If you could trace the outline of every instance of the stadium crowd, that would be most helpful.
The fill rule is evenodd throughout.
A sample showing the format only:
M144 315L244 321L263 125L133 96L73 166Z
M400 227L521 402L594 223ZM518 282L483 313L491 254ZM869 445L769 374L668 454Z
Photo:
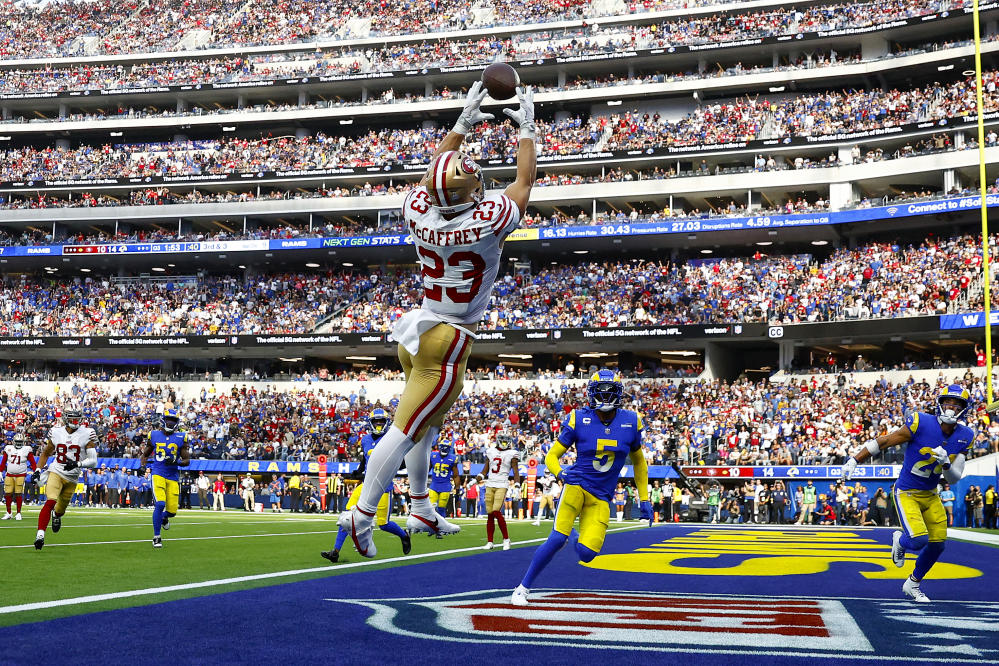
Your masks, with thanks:
M5 19L0 28L0 59L70 56L97 53L133 53L309 42L325 39L429 33L509 25L531 25L596 17L592 5L582 0L519 1L493 4L491 14L475 15L476 5L468 0L421 1L392 5L372 0L352 4L341 0L263 0L249 4L238 0L169 0L154 4L131 2L109 7L63 0L54 2L23 2L3 0L0 7ZM654 44L687 45L859 27L957 9L970 4L965 0L876 0L862 3L829 3L815 7L767 10L743 15L714 14L682 19L671 18L638 27L631 38L645 37ZM718 0L699 0L694 3L677 0L661 2L627 4L629 14L718 4ZM610 2L608 12L617 14L620 10Z
M605 261L546 266L531 274L509 270L500 275L480 325L487 329L608 327L749 321L784 323L943 314L976 299L975 279L980 270L980 246L971 235L941 239L931 238L916 246L876 242L853 249L838 249L825 259L806 255L766 255L758 251L751 257L689 260L678 264L660 261ZM322 319L331 331L357 332L390 330L396 319L422 301L422 289L411 273L390 267L363 274L352 269L318 274L283 274L246 277L178 278L174 281L117 281L104 277L62 279L7 276L0 284L0 336L69 335L149 335L308 332Z
M278 274L256 277L177 278L173 281L126 280L120 281L105 277L90 277L61 280L32 279L24 275L4 277L0 285L0 335L20 337L34 335L155 335L308 332L337 305L358 297L371 287L370 278L350 271L321 274Z
M935 83L907 91L855 90L770 99L758 97L702 105L674 121L658 113L633 111L605 116L576 116L552 122L538 121L538 155L574 155L597 150L628 150L703 145L769 138L815 136L889 127L967 115L975 110L974 81L962 78L950 84ZM446 131L441 128L371 130L356 136L318 134L299 138L290 136L187 141L183 142L78 146L70 149L17 147L0 151L0 181L24 181L246 173L426 163ZM479 126L467 137L464 150L474 158L508 160L515 154L516 133L509 121ZM985 72L986 110L999 108L999 70Z
M915 247L877 242L850 250L840 249L824 260L805 255L767 256L757 252L753 257L691 261L675 264L639 261L590 263L547 267L530 276L514 273L500 275L480 326L487 329L641 326L734 321L761 321L788 323L941 314L966 303L976 292L970 289L980 269L980 249L972 236L931 239ZM348 331L386 330L404 312L419 304L422 294L417 285L385 278L364 299L344 309L330 320L332 328Z
M627 382L626 406L640 410L646 422L646 456L650 464L790 465L839 464L868 438L900 426L908 409L932 410L935 393L955 379L941 372L935 383L909 381L896 385L883 378L871 386L835 381L831 375L815 375L809 380L784 385L749 381L692 380L676 383L654 380ZM385 404L369 400L364 389L341 395L334 386L287 391L246 387L219 392L212 383L191 399L181 399L169 384L139 385L112 395L99 383L80 383L61 387L53 398L32 397L18 390L0 390L0 416L9 434L19 428L37 432L69 404L81 406L88 421L101 435L100 455L110 457L138 457L145 432L158 426L158 415L169 405L180 410L186 431L192 435L193 458L309 461L324 453L339 461L357 461L368 414L375 406L394 408L397 397ZM585 403L585 387L566 384L544 393L536 385L492 393L481 392L478 382L470 378L466 390L449 414L441 437L451 441L464 460L478 464L500 430L515 432L525 456L540 455L559 433L563 417L573 408ZM977 405L968 415L968 423L978 430L972 452L976 456L999 451L999 423L991 421L984 410L984 385L969 374L962 378ZM899 452L885 454L889 463Z

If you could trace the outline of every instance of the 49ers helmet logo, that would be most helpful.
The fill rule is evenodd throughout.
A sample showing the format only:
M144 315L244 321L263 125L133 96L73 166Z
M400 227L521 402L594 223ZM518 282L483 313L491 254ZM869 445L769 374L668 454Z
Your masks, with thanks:
M478 170L478 166L469 156L465 156L460 165L462 171L468 174L475 174Z

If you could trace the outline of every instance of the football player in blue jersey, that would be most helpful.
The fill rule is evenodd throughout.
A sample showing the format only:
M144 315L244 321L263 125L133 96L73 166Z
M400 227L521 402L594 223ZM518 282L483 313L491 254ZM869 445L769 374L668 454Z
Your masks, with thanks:
M843 477L849 480L858 465L882 450L895 446L905 446L902 470L893 490L894 499L902 530L893 534L892 559L897 568L904 566L906 552L918 553L913 571L903 585L903 594L917 602L926 603L931 600L920 590L920 582L943 552L947 533L947 515L937 491L942 476L952 485L963 477L965 460L975 438L975 431L960 422L968 410L971 394L959 384L952 384L937 396L936 414L912 411L906 415L904 426L893 432L868 441L862 449L843 466Z
M360 466L351 476L358 480L363 480L368 460L377 444L388 431L392 419L385 409L377 408L370 413L368 420L370 432L364 435L361 440L363 455ZM411 538L399 525L389 519L389 511L393 487L392 481L386 488L378 504L376 514L376 524L382 530L398 536L402 543L403 554L407 555L411 550ZM339 526L333 549L329 551L322 551L321 556L333 563L338 562L340 550L349 534L348 530ZM346 510L350 511L357 503L363 490L363 482L357 484L348 501Z
M569 539L573 539L576 555L581 562L588 563L598 555L602 547L609 521L611 500L622 467L629 459L634 467L634 479L638 490L642 520L652 521L652 509L648 494L648 469L642 446L643 421L639 413L621 408L624 392L620 376L611 370L600 370L592 376L587 386L589 408L573 410L564 421L558 440L547 453L544 464L564 485L555 519L554 527L546 542L539 546L521 583L513 593L511 603L520 606L528 606L528 594L535 578ZM563 469L559 461L572 445L576 450L576 463ZM579 518L578 532L572 527Z
M140 457L140 467L145 467L148 459L152 455L152 482L155 499L153 515L153 548L162 548L161 529L169 529L169 519L175 516L178 510L179 488L179 467L187 467L190 463L189 434L179 430L180 418L177 409L169 408L164 410L161 420L161 428L150 432L149 439Z
M450 441L439 440L435 451L431 452L430 467L431 479L429 490L431 505L435 507L438 514L446 518L448 501L454 489L460 487L460 480L455 452ZM439 539L444 535L438 534Z

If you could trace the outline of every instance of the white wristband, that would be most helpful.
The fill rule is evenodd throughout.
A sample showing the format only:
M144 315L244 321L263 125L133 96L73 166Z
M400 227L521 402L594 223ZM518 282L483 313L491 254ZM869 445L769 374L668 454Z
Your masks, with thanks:
M536 140L536 126L533 122L531 123L526 123L520 126L520 130L519 139L521 140L528 139L532 140Z
M867 441L865 447L871 456L877 455L880 451L880 446L875 438Z

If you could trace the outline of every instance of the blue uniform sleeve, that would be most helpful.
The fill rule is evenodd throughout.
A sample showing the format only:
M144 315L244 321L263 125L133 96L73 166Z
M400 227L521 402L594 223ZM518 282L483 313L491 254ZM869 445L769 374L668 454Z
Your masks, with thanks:
M571 446L577 441L576 424L576 410L572 410L563 422L561 430L558 439L559 443L567 447Z
M920 416L921 412L913 411L906 416L905 421L905 426L909 429L912 434L916 433L919 427Z

